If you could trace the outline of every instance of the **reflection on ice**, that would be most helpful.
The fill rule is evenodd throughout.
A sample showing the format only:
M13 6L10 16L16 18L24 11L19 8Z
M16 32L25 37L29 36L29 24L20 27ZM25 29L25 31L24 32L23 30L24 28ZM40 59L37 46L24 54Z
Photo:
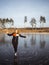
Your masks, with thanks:
M33 65L47 64L46 65L49 63L49 34L24 34L26 35L26 39L23 39L19 37L18 51L18 56L16 57L14 57L14 51L11 40L12 40L12 37L10 37L6 35L2 34L4 35L0 35L0 65L6 64L4 65L30 65L28 64ZM36 62L36 63L35 64L35 62Z
M46 43L44 35L41 35L40 33L40 48L44 48L45 47L45 43Z

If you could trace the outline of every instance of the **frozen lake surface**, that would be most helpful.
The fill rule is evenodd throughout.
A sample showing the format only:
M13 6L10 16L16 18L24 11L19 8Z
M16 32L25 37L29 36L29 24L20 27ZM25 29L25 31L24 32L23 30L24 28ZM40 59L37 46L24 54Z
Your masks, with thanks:
M18 50L17 51L18 55L16 59L14 57L14 50L12 44L12 37L10 37L6 35L2 34L1 36L0 34L0 65L49 65L49 34L23 34L26 35L26 39L24 38L19 37L19 39L18 42L19 40L18 46Z

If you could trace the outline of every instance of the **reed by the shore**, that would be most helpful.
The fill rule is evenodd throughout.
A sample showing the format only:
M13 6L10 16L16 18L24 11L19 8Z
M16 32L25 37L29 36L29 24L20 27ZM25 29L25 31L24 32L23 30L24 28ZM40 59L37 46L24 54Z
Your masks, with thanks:
M0 33L5 33L7 31L10 33L14 32L16 29L19 30L20 33L49 33L49 28L3 28L5 29L0 29Z

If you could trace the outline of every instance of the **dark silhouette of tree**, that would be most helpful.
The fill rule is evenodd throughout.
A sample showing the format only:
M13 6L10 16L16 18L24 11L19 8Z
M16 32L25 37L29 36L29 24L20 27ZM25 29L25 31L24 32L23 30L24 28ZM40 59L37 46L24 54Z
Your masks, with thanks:
M0 18L0 24L2 28L6 28L5 24L6 26L6 22L7 23L13 25L14 23L14 21L11 17L10 20L7 18L5 19L6 18L1 19L3 18ZM12 23L13 24L11 24L11 23Z
M24 19L24 23L28 22L27 21L27 16L25 16Z
M0 23L2 21L1 17L0 19Z
M46 23L46 20L44 16L40 16L40 25L42 23L42 28L43 26L44 28L44 23ZM40 27L41 27L41 26L40 26Z
M13 23L12 24L13 26L14 22L12 18L11 17L9 22Z
M24 19L24 27L26 27L27 20L27 16L25 16Z
M0 27L2 27L2 19L0 17Z
M35 25L36 28L36 19L34 18L32 18L30 22L30 23L33 29L34 25Z
M4 29L5 27L6 19L2 19L2 23Z

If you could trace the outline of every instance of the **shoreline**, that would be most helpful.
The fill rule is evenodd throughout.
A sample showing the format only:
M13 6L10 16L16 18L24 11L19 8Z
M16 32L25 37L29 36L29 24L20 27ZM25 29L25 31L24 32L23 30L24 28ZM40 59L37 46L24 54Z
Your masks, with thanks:
M36 34L42 34L40 33L45 34L49 34L49 28L35 28L37 29L33 28L34 29L30 28L7 28L3 29L0 29L0 33L6 33L8 31L10 33L14 32L15 30L19 30L20 33L23 33L28 34L26 33L31 34L29 33Z

